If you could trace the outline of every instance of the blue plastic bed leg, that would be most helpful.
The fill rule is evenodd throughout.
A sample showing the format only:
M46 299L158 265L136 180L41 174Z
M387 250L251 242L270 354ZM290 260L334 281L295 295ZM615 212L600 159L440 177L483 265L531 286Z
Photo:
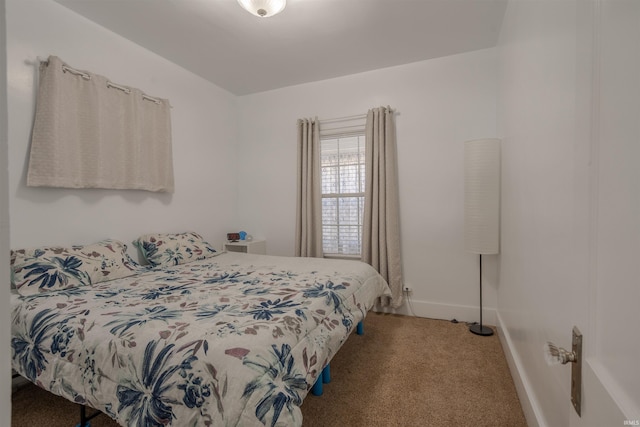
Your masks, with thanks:
M325 383L330 383L331 379L330 370L330 365L328 364L322 371L322 382Z
M90 422L86 422L85 425L85 427L89 427L91 426ZM76 426L76 427L80 427L80 423L79 422Z
M321 396L323 393L323 377L322 372L318 377L312 388L312 394L316 396Z
M362 321L360 321L357 325L356 333L359 335L363 335L364 333L364 326Z

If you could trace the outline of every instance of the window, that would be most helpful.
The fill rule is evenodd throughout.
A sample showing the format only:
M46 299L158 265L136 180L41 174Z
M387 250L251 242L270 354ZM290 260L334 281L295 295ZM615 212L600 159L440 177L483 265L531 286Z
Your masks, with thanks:
M365 134L360 135L353 135L341 137L321 137L322 205L323 251L325 256L360 256L361 252L363 212L364 208L365 174Z

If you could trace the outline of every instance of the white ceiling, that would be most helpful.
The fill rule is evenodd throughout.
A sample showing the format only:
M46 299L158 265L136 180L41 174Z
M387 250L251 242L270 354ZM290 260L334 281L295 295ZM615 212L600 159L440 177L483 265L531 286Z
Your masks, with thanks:
M271 18L260 18L250 14L240 7L236 0L55 0L60 4L187 69L236 95L242 95L367 71L496 46L507 0L287 0L287 6L283 12Z

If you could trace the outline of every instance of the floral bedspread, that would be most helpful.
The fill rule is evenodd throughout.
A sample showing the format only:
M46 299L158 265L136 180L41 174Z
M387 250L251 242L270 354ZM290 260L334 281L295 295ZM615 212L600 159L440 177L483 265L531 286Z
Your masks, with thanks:
M381 294L389 294L386 282L369 266L361 262L224 253L216 257L168 268L145 270L131 277L25 297L15 297L12 301L12 363L15 370L41 387L67 399L99 409L124 426L297 426L302 424L300 405L319 374Z

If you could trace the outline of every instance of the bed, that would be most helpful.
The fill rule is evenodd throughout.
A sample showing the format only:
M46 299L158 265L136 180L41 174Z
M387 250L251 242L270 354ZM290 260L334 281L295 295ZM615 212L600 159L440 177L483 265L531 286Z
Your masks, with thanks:
M100 410L124 426L298 426L302 424L300 405L322 371L380 296L390 294L386 282L372 267L358 261L279 257L236 253L211 253L181 262L142 268L125 260L130 271L124 276L102 281L85 279L84 285L56 287L61 282L55 268L33 267L26 280L39 284L38 292L12 292L12 365L17 372L40 387L74 402ZM105 276L104 255L84 251L101 262L101 274Z

